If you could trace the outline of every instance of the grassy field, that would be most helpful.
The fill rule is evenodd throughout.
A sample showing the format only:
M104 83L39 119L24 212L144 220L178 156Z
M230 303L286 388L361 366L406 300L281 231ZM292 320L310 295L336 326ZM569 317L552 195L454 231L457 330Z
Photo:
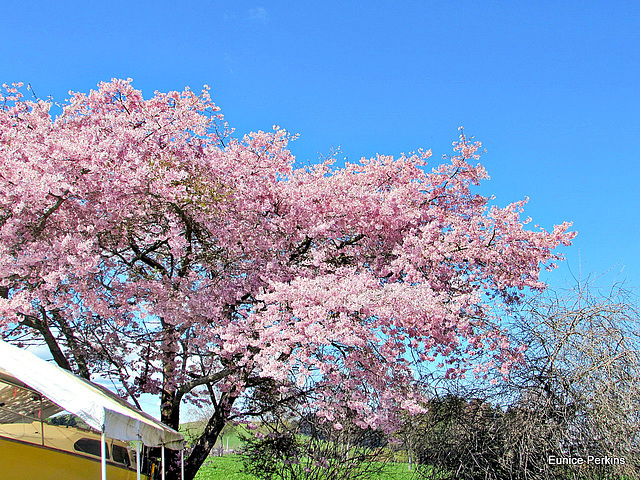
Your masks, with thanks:
M196 480L257 480L257 477L243 472L243 465L240 456L236 455L210 456L196 476ZM244 444L242 439L250 436L254 433L242 425L225 428L211 453L216 453L222 448L238 452ZM408 463L390 463L387 469L387 473L379 477L379 480L412 480L413 475L408 469ZM202 422L193 422L182 425L180 430L188 440L192 439L200 433L203 426Z
M199 471L196 477L196 480L256 480L255 476L242 473L242 463L238 456L228 455L221 457L212 457L206 461Z
M203 466L196 477L196 480L256 480L255 476L242 473L242 462L238 456L229 455L221 457L211 457ZM412 474L408 470L407 464L390 464L387 473L379 478L379 480L412 480Z

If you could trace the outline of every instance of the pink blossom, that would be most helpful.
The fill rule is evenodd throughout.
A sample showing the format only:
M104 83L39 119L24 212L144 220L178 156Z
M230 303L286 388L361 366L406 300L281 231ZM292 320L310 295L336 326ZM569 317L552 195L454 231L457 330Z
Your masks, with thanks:
M241 399L268 378L284 391L314 386L310 401L319 415L339 426L341 415L356 409L363 426L391 428L399 410L419 411L422 399L415 389L416 371L438 360L453 377L475 367L478 374L490 369L505 375L522 356L522 348L507 342L493 311L496 302L517 303L526 289L543 289L538 272L562 259L553 250L575 237L566 221L548 232L521 219L526 199L498 209L472 189L489 175L479 163L481 145L460 134L451 161L429 168L430 150L396 157L382 155L337 167L332 160L307 168L297 168L287 143L296 137L278 127L234 138L205 88L199 95L188 89L145 98L126 80L113 80L86 94L74 93L57 119L49 116L50 103L23 100L15 86L7 87L0 113L0 284L8 287L7 298L0 298L0 326L7 332L37 339L50 324L69 333L102 361L88 367L106 366L133 396L152 391L202 402L197 389L189 390L195 379L211 379L214 395ZM72 337L61 337L61 349L72 358Z

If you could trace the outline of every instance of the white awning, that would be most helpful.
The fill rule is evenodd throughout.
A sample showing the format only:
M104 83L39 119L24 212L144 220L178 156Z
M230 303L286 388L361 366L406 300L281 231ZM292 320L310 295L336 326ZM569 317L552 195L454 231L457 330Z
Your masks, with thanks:
M104 432L108 437L124 441L140 440L147 446L164 446L171 449L181 449L184 445L183 435L158 421L151 416L133 407L108 390L83 379L53 364L43 360L31 353L0 340L0 373L15 378L68 412L76 415L97 431Z

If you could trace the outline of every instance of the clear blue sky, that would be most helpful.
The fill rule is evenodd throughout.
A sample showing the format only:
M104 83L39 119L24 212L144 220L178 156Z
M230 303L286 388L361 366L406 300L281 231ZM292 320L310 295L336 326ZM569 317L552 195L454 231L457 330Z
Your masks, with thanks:
M87 91L103 80L131 77L144 94L210 85L212 97L239 134L278 125L302 136L291 148L301 161L313 160L339 146L349 161L378 153L395 155L422 147L434 150L434 163L450 151L461 125L488 149L483 161L492 178L480 192L495 195L499 206L529 196L531 200L525 213L545 229L569 219L579 233L572 248L565 249L567 263L546 279L561 286L576 275L609 272L604 281L625 280L631 285L640 285L638 252L640 155L637 146L640 106L640 1L607 1L315 1L54 1L5 0L1 7L6 18L0 36L0 82L29 82L40 98L66 99L68 90Z

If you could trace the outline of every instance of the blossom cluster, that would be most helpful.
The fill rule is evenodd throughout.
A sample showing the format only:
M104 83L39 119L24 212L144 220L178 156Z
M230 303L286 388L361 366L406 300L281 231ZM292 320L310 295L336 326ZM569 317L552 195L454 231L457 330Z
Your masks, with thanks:
M337 168L330 160L309 168L297 168L287 143L294 137L281 128L234 138L207 91L158 93L146 101L128 80L113 80L86 94L74 93L59 116L52 119L50 102L22 100L16 87L8 87L0 112L0 284L8 293L0 302L0 327L15 336L55 334L68 352L82 346L98 359L94 367L115 369L129 393L177 390L207 377L222 392L244 395L266 378L280 385L281 393L311 385L318 413L335 423L341 411L357 411L363 427L389 426L397 410L419 411L421 399L415 384L417 366L441 359L453 376L475 367L476 374L494 367L504 375L521 356L509 343L492 313L492 298L507 304L517 302L525 289L543 289L538 272L561 258L553 250L573 239L567 222L549 231L528 228L521 216L526 200L499 209L471 190L488 175L478 162L481 145L461 135L450 161L429 170L430 150L394 157L381 155ZM491 364L471 365L484 354Z

